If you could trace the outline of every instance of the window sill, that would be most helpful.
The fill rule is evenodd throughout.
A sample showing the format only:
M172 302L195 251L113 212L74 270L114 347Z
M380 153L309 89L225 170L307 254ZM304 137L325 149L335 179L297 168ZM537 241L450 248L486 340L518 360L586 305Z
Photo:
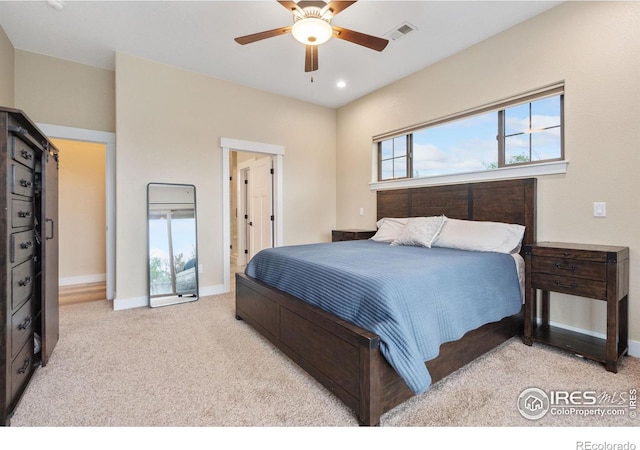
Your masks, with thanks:
M558 174L562 174L567 172L568 161L558 161L506 168L501 168L483 171L473 172L469 172L458 174L397 180L385 181L376 181L369 184L371 191L402 188L429 186L447 184L455 184L469 182L490 181L502 179L525 178L545 175Z

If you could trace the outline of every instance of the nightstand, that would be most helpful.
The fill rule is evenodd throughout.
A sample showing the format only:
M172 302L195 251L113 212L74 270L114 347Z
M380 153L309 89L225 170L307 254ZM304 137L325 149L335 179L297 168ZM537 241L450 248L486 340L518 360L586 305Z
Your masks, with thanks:
M347 229L341 230L332 230L332 242L344 241L355 240L364 240L368 239L373 236L377 232L374 230L369 230Z
M629 279L629 247L546 242L525 246L525 317L523 342L528 345L537 342L568 350L590 359L604 363L607 371L617 372L618 361L628 350L628 301ZM550 292L555 292L606 301L607 315L606 338L603 339L549 325L549 310ZM541 324L536 323L537 289L541 290Z

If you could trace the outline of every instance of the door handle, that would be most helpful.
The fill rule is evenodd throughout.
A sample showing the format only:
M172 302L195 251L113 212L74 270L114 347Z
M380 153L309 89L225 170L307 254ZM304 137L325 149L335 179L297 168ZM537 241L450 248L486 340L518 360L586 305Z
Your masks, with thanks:
M46 218L45 222L50 222L50 236L48 235L45 236L45 240L49 240L54 238L54 221L51 219Z

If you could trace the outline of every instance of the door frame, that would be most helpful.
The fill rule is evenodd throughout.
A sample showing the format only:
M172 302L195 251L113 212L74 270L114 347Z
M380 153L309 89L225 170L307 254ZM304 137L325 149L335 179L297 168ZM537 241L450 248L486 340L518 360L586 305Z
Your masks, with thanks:
M54 138L102 144L106 146L106 197L105 201L106 205L106 295L108 300L113 300L115 296L115 268L116 264L115 257L116 227L115 201L116 191L115 173L116 145L116 137L115 133L93 130L46 124L36 124L41 131L49 138Z
M223 206L222 210L223 246L223 292L230 292L230 247L231 243L230 224L230 173L229 160L231 151L243 151L273 156L274 164L274 204L274 225L275 229L273 247L283 246L283 159L286 149L280 145L247 141L222 137L220 143L222 158L222 200Z

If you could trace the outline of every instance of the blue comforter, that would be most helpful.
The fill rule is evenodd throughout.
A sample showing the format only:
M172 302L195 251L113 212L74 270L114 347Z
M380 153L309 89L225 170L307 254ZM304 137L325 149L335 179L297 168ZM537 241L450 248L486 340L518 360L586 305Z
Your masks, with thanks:
M444 248L429 248L391 245L368 240L280 247L264 250L255 255L246 268L246 274L319 307L380 336L380 348L383 355L416 394L428 389L431 379L424 363L438 356L441 344L461 338L465 333L480 326L517 313L521 307L521 293L514 260L511 255L496 253L466 251Z

